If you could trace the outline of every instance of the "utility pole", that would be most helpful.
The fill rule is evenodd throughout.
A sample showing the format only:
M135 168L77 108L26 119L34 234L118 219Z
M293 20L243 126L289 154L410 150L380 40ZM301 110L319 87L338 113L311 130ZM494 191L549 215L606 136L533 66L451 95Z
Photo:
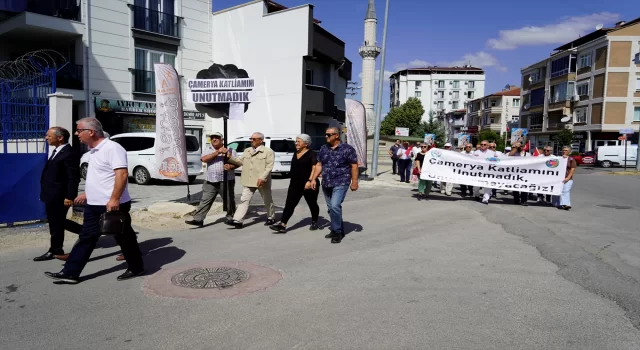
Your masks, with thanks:
M379 146L380 134L380 128L382 108L382 96L384 80L384 70L386 51L386 44L388 20L389 8L389 0L386 0L384 21L382 46L381 55L381 60L378 85L378 91L376 105L377 110L375 124L374 139L372 161L372 172L371 177L373 178L377 177L378 169Z

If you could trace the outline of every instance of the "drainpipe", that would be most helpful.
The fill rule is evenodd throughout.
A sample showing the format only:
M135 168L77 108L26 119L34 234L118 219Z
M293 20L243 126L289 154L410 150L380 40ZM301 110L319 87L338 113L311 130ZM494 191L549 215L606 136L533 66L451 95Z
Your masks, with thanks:
M85 82L85 92L86 96L85 107L85 117L91 117L91 107L92 105L91 100L90 77L89 58L90 54L91 42L91 0L86 0L86 28L87 44L85 48L84 70Z

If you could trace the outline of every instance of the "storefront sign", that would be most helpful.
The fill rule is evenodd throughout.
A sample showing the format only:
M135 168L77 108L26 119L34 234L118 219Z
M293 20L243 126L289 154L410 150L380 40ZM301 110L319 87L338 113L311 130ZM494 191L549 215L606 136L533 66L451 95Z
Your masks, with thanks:
M152 102L131 101L112 99L112 100L100 98L95 98L95 107L96 111L109 113L110 112L124 114L135 114L151 116L156 116L156 103ZM194 111L184 111L184 119L189 120L205 120L205 113Z
M424 180L438 181L482 187L535 193L559 195L562 191L562 182L565 177L567 159L560 157L490 157L471 156L456 152L439 149L433 149L426 154L420 178Z

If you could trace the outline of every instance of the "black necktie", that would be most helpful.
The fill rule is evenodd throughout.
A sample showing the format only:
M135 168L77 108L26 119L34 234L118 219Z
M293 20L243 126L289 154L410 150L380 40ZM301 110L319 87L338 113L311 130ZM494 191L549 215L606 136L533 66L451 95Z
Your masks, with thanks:
M50 160L54 157L57 151L57 147L56 149L54 149L50 158L48 159Z

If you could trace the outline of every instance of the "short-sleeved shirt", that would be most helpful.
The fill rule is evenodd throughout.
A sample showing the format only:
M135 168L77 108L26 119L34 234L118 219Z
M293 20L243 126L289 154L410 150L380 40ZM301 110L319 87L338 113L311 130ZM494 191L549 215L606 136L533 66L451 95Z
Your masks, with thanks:
M400 147L395 144L390 148L391 156L391 158L396 159L398 158L397 153L399 148Z
M312 168L316 165L317 161L317 157L316 152L312 150L307 150L299 159L295 153L292 158L290 171L291 185L300 187L304 187L305 183L311 178Z
M318 154L318 160L322 165L322 187L332 188L337 186L348 185L351 183L351 165L358 162L355 149L349 145L341 142L336 148L331 148L324 144Z
M110 199L115 185L115 169L128 169L127 153L123 147L117 143L108 139L104 139L100 144L90 150L90 155L86 178L85 191L88 205L96 205L105 206ZM128 185L127 183L120 199L120 203L125 203L132 200L128 192Z
M219 155L207 163L206 176L206 181L214 183L218 182L222 182L224 179L224 155ZM227 173L227 181L235 181L235 171L230 169ZM202 157L209 155L215 152L214 148L210 146L205 149L202 154ZM237 158L236 150L232 149L227 149L231 154L231 158Z
M422 166L424 161L425 155L425 153L418 153L416 156L415 161L418 162L420 169Z
M565 176L565 178L569 176L569 173L572 168L576 168L577 166L577 164L574 158L572 157L568 157L567 162L567 166ZM572 180L572 179L573 178L569 179Z

